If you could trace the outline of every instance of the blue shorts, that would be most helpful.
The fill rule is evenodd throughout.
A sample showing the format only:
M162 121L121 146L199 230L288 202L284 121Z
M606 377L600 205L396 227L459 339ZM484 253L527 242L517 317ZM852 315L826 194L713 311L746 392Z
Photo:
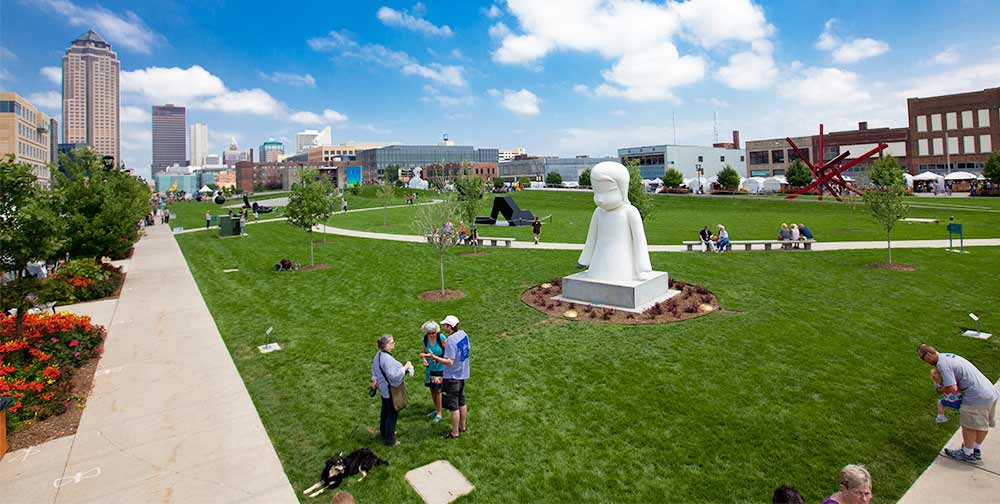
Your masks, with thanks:
M962 401L961 399L954 401L947 400L943 397L940 401L943 406L957 410L961 408Z

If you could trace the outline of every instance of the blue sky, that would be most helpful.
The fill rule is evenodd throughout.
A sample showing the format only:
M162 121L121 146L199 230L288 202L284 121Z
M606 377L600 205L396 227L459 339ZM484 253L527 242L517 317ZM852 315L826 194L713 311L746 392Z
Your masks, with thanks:
M334 141L394 141L417 144L436 143L445 132L459 144L506 148L524 146L529 153L547 155L610 155L619 147L673 142L675 116L677 143L706 144L713 142L713 112L722 142L737 128L745 139L814 133L820 121L830 129L847 129L866 119L872 127L905 125L907 96L930 96L1000 86L1000 39L994 21L1000 18L1000 1L844 1L752 2L748 0L692 0L688 2L553 0L382 2L289 2L220 1L94 2L80 0L1 0L0 5L0 87L20 93L60 120L59 73L55 70L69 42L92 27L113 45L122 63L122 147L125 163L145 174L150 162L150 105L170 102L188 107L188 121L209 124L211 151L221 151L231 137L254 148L270 137L283 139L292 150L295 131L332 125Z

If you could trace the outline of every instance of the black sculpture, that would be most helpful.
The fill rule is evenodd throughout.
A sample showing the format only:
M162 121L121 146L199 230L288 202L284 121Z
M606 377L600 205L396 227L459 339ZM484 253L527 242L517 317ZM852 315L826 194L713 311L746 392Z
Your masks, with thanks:
M215 194L214 198L214 202L219 205L221 205L225 203L226 199L222 191L216 191Z
M490 216L478 216L475 220L475 224L480 225L496 225L498 216L501 215L505 218L509 226L519 226L530 225L535 218L531 211L520 209L511 196L494 197L493 204Z
M273 207L271 207L260 205L255 201L251 205L249 201L248 197L245 193L243 196L244 202L244 208L251 208L253 212L260 213L270 213L273 211Z

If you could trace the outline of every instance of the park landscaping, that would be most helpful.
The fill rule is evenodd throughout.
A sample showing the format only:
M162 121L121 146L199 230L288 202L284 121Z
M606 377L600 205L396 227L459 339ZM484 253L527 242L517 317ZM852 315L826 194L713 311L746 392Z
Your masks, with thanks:
M983 314L984 328L997 323L990 307L1000 305L1000 288L986 279L1000 261L1000 249L975 247L966 256L928 249L896 250L893 260L915 266L917 274L864 268L885 258L882 250L787 254L652 254L653 267L678 280L709 288L722 309L686 322L651 325L615 325L551 318L522 303L520 294L533 286L573 272L578 251L496 250L485 256L460 256L456 249L445 254L446 286L467 293L462 299L437 303L421 301L418 294L439 287L437 259L428 245L333 237L315 255L330 269L276 273L271 265L282 256L301 263L310 251L304 232L282 223L256 225L250 238L220 241L210 232L176 237L295 489L312 485L326 457L365 446L391 462L361 482L344 483L360 502L419 502L401 476L410 469L444 457L464 472L477 488L467 502L582 501L689 502L764 501L779 484L796 485L811 502L836 491L836 473L845 463L865 463L872 471L877 501L897 500L936 455L956 425L934 425L935 393L914 348L922 341L969 358L991 378L1000 374L998 345L957 335L969 311ZM448 314L460 316L473 344L469 434L450 442L439 439L447 426L430 424L424 414L431 405L419 379L408 380L412 405L399 416L399 448L383 448L368 430L378 425L378 408L365 392L378 335L395 334L397 359L419 363L419 324ZM645 227L652 243L674 243L691 238L701 225L721 222L752 237L771 237L781 222L806 221L821 239L883 239L877 227L859 210L847 232L845 208L824 204L717 200L673 197L655 199L657 211ZM582 242L593 205L590 194L516 193L519 206L554 218L543 230L544 240ZM389 209L389 226L382 226L382 211L333 216L330 225L409 234L414 208ZM961 213L968 237L995 234L993 214ZM940 238L927 227L900 225L893 239ZM262 355L257 350L270 326L283 351ZM493 228L483 236L508 232L527 239L528 228Z

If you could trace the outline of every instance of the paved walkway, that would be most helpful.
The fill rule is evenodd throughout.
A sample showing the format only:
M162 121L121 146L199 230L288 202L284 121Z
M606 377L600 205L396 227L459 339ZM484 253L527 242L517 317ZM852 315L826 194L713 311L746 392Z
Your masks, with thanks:
M146 227L146 236L137 244L119 300L74 305L75 312L93 315L95 323L108 324L109 332L103 356L77 434L8 454L0 464L0 499L4 504L180 502L293 503L297 500L274 449L177 244L166 225Z

